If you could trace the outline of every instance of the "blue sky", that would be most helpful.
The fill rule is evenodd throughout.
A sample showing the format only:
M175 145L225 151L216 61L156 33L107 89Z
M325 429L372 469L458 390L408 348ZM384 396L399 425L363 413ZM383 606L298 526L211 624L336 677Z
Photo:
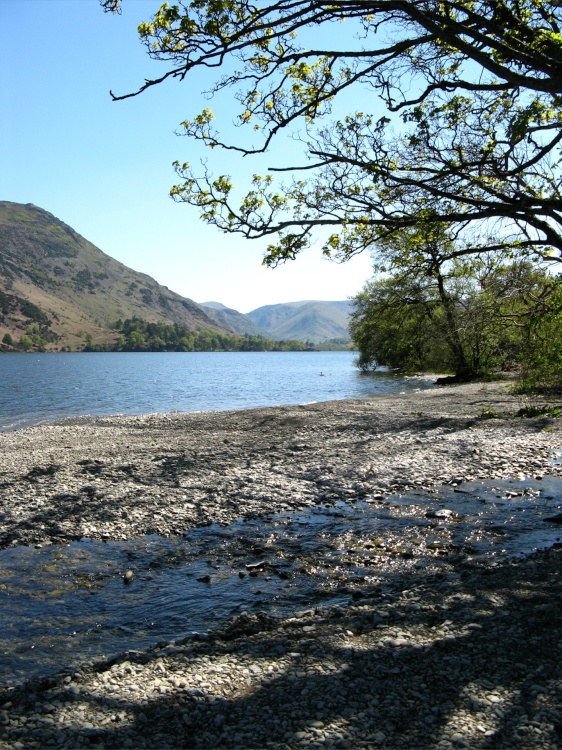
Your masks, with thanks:
M274 270L260 266L266 244L220 233L200 221L195 208L173 202L167 195L175 180L172 161L196 163L206 155L198 144L174 134L180 123L210 104L200 93L211 83L201 72L182 84L172 81L123 102L112 102L108 92L127 93L166 70L166 65L149 59L136 34L139 21L148 20L159 4L150 0L125 0L121 17L103 13L97 0L0 0L0 199L35 204L53 213L111 256L176 291L199 302L217 300L244 313L262 305L305 299L343 299L359 291L370 274L370 258L365 254L342 266L322 259L319 247L304 252L296 261ZM224 153L220 156L220 171L236 177L242 173L265 172L268 156L250 163ZM289 140L281 146L290 154L294 146ZM226 113L233 119L236 109Z

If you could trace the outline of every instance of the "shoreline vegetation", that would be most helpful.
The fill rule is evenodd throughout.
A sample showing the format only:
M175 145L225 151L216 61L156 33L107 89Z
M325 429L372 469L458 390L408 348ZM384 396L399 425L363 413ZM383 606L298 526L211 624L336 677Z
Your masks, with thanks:
M328 340L316 344L309 341L269 339L260 335L247 334L243 335L222 333L212 330L195 330L184 324L151 323L137 318L118 320L112 326L111 340L96 341L91 333L83 333L84 344L82 348L57 347L39 326L33 326L16 341L11 334L6 334L0 343L0 352L33 352L37 353L81 351L86 352L153 352L272 351L278 352L291 351L330 351L349 350L351 346L350 340L341 338Z
M561 548L521 558L468 564L451 556L438 574L391 574L369 597L340 606L308 609L282 621L259 612L245 613L204 633L79 666L63 667L58 675L0 688L0 748L57 746L239 748L367 747L372 748L490 748L555 749L562 735L560 657ZM369 497L378 502L411 488L430 491L435 485L487 478L561 476L562 426L553 403L522 401L503 382L462 384L367 399L227 412L80 419L0 434L3 459L0 546L62 544L79 538L126 539L146 534L180 534L191 527L274 513Z

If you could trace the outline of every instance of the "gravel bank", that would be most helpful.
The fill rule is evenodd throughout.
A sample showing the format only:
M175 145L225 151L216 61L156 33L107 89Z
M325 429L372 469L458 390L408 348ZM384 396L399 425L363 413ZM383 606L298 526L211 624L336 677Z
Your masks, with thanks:
M562 747L562 658L560 548L495 567L395 578L383 593L338 607L305 611L285 620L247 613L223 629L142 652L133 652L0 693L0 748L36 747L223 748L550 748ZM514 412L523 405L501 383L444 388L379 399L224 413L98 419L91 422L38 427L0 435L2 451L0 545L59 543L84 536L121 539L148 533L180 533L193 525L321 503L481 477L538 476L561 471L551 457L562 449L558 419L481 419L483 411Z
M280 622L261 615L243 615L229 627L203 640L189 638L142 653L134 652L48 680L30 682L23 687L0 694L0 748L88 747L109 748L302 748L487 748L556 749L562 745L561 609L562 589L560 566L562 550L554 550L521 562L463 576L448 575L431 580L411 579L380 600L322 611L309 611Z
M559 419L481 419L483 412L512 413L522 407L522 399L510 396L504 383L463 385L403 394L395 397L232 412L106 418L33 428L0 434L0 548L20 544L60 543L82 538L125 539L149 533L180 533L195 525L230 521L242 515L292 509L349 498L389 493L415 486L422 487L486 477L527 477L559 472L561 467L552 465L552 454L562 448Z

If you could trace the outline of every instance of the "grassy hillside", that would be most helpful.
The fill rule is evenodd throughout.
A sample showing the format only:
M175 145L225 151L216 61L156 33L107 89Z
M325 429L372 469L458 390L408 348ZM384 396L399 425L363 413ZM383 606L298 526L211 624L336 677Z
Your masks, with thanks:
M195 302L171 291L147 275L136 272L108 256L50 213L31 204L20 204L2 201L0 205L0 342L7 334L17 341L23 335L43 337L47 349L82 349L87 335L97 344L114 341L116 335L110 326L116 321L135 317L154 323L183 324L194 330L211 330L226 332L227 328L209 317Z
M306 301L264 306L250 312L246 316L272 337L282 339L294 339L318 343L331 339L349 339L348 328L348 320L350 308L350 301Z
M248 334L254 336L263 336L267 337L268 333L256 325L248 316L241 313L218 302L206 302L199 305L204 308L207 315L218 324L226 327L239 335L243 335Z

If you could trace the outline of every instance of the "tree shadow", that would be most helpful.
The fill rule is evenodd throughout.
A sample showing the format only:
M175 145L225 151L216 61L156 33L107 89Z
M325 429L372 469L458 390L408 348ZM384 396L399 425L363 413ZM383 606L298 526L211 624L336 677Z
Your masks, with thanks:
M70 676L62 674L47 680L35 680L0 696L0 736L6 747L55 745L100 747L195 748L299 748L305 746L347 748L536 748L556 745L562 737L560 710L560 639L562 580L559 573L562 550L553 550L521 562L503 564L491 569L467 568L460 574L388 581L395 591L371 600L307 612L298 617L276 620L265 615L245 615L205 639L188 638L141 653L131 652Z

